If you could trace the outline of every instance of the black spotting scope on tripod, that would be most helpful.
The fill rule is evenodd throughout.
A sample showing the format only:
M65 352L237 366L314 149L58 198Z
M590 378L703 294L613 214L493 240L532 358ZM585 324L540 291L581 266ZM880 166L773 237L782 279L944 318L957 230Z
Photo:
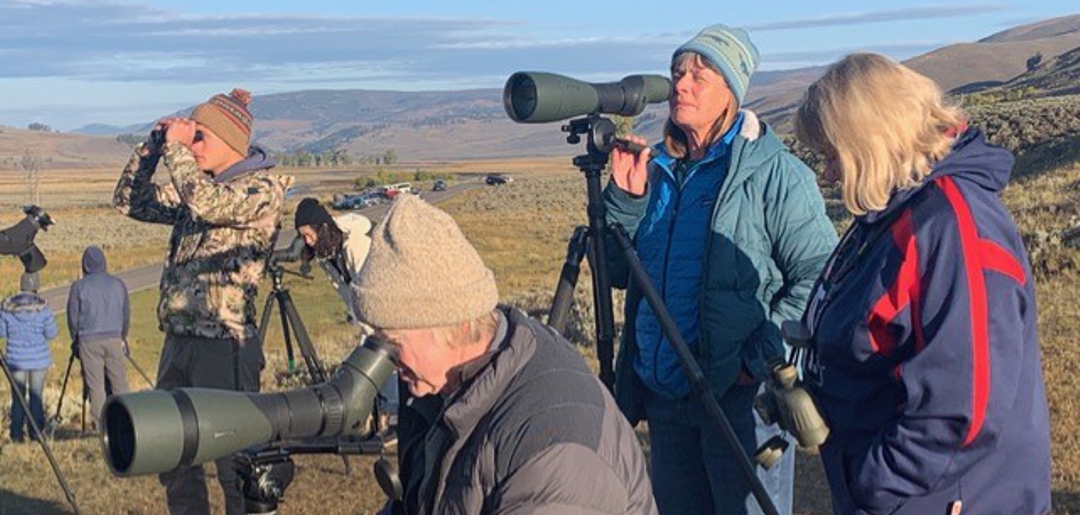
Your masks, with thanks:
M695 396L702 402L710 419L730 449L756 500L767 515L778 515L778 511L755 472L754 467L717 400L701 369L652 283L623 227L616 223L608 226L600 179L611 152L618 145L627 146L616 137L616 125L601 114L634 116L642 112L646 104L666 101L671 93L670 81L662 76L634 75L616 83L592 84L550 73L518 72L509 77L504 89L504 106L510 118L519 123L543 123L579 116L561 127L569 144L579 144L583 135L587 137L587 153L573 157L573 162L586 176L588 225L576 228L568 246L567 255L553 300L548 323L557 331L564 334L582 259L587 259L592 272L595 330L600 379L611 389L614 383L614 321L612 303L612 287L606 263L608 245L612 245L627 258L631 279L655 313L668 340L672 345ZM641 148L630 148L634 153Z
M292 342L294 337L311 378L310 384L326 382L326 374L310 337L288 290L283 283L284 274L289 273L308 280L313 279L307 272L311 270L309 260L303 258L303 240L297 237L289 247L274 251L267 264L267 269L272 281L272 286L265 303L258 328L259 342L265 347L265 341L269 329L271 314L276 303L281 321L281 327L287 355L287 370L290 375L295 372L295 356ZM290 262L302 260L300 274L283 268L279 262Z

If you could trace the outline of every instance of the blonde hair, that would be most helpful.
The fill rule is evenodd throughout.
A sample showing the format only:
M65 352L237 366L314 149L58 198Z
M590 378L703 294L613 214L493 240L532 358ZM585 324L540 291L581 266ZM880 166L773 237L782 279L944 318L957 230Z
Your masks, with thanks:
M934 163L949 153L952 140L945 135L948 129L964 122L966 116L961 109L946 103L939 87L932 80L879 54L857 53L848 56L829 67L825 74L810 86L796 115L794 126L797 139L832 159L841 176L843 200L848 210L856 215L884 209L894 192L916 186L929 174Z
M663 129L665 147L669 155L678 159L687 157L689 150L688 138L682 129L676 126L669 117ZM739 109L738 101L732 93L729 103L724 112L715 122L708 135L707 146L712 144L730 129L734 123ZM688 61L693 60L693 64L701 67L705 67L717 73L726 84L726 80L717 66L696 52L683 52L672 61L671 74L673 78L687 67Z

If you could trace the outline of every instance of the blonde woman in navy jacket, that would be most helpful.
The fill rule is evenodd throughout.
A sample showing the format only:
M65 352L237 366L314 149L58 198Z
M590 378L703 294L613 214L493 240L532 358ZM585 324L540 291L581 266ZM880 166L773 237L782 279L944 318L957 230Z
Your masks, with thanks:
M1050 510L1050 463L1048 411L1041 372L1034 283L1026 253L1012 218L999 199L1015 160L1007 150L988 144L979 130L967 126L963 112L945 103L937 86L929 79L877 54L854 54L833 65L809 90L796 118L797 137L827 157L827 177L840 181L846 206L856 217L813 292L805 320L813 332L817 351L805 365L805 374L833 432L821 450L836 514L1047 514Z

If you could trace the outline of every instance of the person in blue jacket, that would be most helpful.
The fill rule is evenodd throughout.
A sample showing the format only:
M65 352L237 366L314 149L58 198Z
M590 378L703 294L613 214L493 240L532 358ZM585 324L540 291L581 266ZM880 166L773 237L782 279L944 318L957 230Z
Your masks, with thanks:
M779 328L782 321L801 318L810 290L837 238L827 216L814 173L786 149L770 128L749 111L739 109L760 55L744 31L719 25L707 28L674 52L671 68L673 86L664 142L656 146L657 157L650 161L648 149L637 154L615 149L611 159L612 179L604 193L608 220L626 227L649 275L697 360L747 453L752 455L762 443L781 432L776 425L764 425L751 406L769 372L771 362L785 356ZM617 362L615 393L621 409L632 423L648 420L654 493L662 515L762 513L728 447L690 387L652 309L631 284L627 294L625 326ZM770 471L757 467L757 473L780 513L791 513L795 453L789 453ZM608 255L613 284L627 287L627 266L622 256Z
M30 414L39 429L43 430L45 425L43 394L46 370L53 363L48 343L58 335L53 312L44 299L37 295L39 283L38 274L22 274L20 281L20 292L5 299L0 305L0 338L6 339L6 363L11 370L16 387L12 393L10 436L14 442L22 442L29 424L18 396L28 399ZM31 439L37 438L31 429Z
M827 156L827 176L840 180L845 205L856 216L816 287L804 321L813 334L816 349L804 365L807 381L832 431L821 451L836 514L1046 514L1050 512L1050 453L1048 411L1041 370L1034 279L1021 238L999 196L1008 181L1015 160L1007 150L988 144L980 131L967 125L963 111L944 102L940 89L931 80L878 54L853 54L836 63L810 87L794 123L799 140Z

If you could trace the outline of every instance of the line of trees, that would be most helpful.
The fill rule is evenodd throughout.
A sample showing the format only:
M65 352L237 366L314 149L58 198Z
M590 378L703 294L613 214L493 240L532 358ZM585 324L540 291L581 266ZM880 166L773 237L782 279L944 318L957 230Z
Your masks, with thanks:
M320 153L314 153L303 149L290 152L277 153L274 157L281 166L306 168L311 167L342 167L354 164L389 165L399 162L395 149L388 149L379 154L353 156L343 149L334 150L327 150Z

